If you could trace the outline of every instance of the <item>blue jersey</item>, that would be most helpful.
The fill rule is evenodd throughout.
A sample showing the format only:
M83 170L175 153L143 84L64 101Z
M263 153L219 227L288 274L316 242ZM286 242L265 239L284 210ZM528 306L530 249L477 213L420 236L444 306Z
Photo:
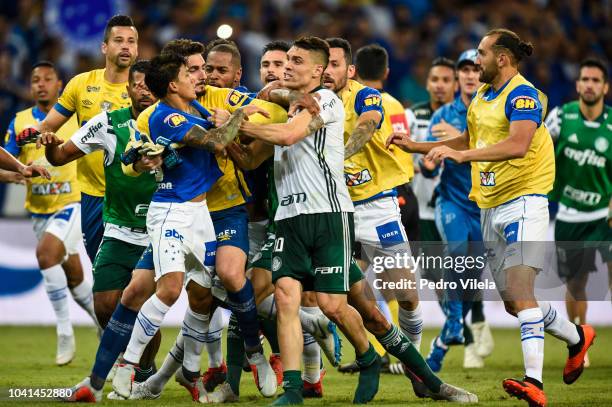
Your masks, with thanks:
M163 166L163 178L152 198L156 202L186 202L209 190L222 173L213 154L204 150L187 146L176 149L182 160L182 164L170 169ZM177 143L181 143L185 135L193 126L198 125L205 129L209 129L214 125L206 119L176 109L160 101L155 107L148 119L148 133L154 143L158 137L163 137ZM206 118L211 114L201 105L194 101L191 105ZM141 125L138 130L144 131Z
M474 201L471 201L468 197L472 187L471 176L471 164L467 163L459 164L449 159L445 159L440 182L436 188L436 192L442 199L451 201L471 212L479 216L480 210ZM439 123L443 120L463 133L467 127L467 108L459 96L457 96L454 101L443 106L433 114L428 131L427 141L437 141L431 134L431 130L432 126ZM422 172L426 177L428 173L426 170Z

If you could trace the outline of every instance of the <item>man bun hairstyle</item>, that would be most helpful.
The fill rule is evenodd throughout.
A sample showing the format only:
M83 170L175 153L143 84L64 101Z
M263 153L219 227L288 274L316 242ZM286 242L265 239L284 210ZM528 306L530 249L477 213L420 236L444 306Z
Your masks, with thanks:
M533 55L533 45L529 42L522 41L516 33L510 30L502 28L489 31L485 36L497 36L495 43L493 45L493 49L497 52L503 49L509 51L512 56L513 63L516 64L520 63L523 58Z
M329 44L324 40L318 37L312 36L304 36L306 37L301 37L294 41L293 46L299 48L307 50L312 52L316 52L321 57L322 63L324 70L327 66L329 61Z
M185 57L176 53L162 53L152 59L145 73L145 83L154 96L159 99L164 98L167 94L169 83L177 79L181 66L185 65L186 63Z

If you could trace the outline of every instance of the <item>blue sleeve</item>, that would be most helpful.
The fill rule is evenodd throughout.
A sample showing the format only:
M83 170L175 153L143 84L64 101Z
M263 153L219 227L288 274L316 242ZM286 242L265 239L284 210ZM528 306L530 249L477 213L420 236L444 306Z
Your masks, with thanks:
M542 121L542 106L539 100L537 91L534 87L527 85L520 85L511 91L506 100L505 111L506 117L510 122L520 120L529 120L534 121L537 125L539 127Z
M379 91L369 87L365 87L359 91L356 95L355 100L355 104L354 109L358 116L365 112L372 111L378 111L381 115L381 119L376 128L380 128L384 119L384 113L382 105L382 97Z
M16 136L15 129L14 125L15 119L13 119L8 126L5 143L5 148L8 152L14 156L18 156L21 152L21 148L17 145L16 140Z
M174 142L182 142L185 135L195 124L187 120L185 116L177 112L168 111L157 115L155 114L151 116L149 125L152 141L155 142L158 137L163 137Z
M443 113L446 109L446 105L444 106L443 106L433 113L432 117L431 117L426 136L426 141L439 141L434 137L432 135L432 129L433 125L440 123L443 117Z

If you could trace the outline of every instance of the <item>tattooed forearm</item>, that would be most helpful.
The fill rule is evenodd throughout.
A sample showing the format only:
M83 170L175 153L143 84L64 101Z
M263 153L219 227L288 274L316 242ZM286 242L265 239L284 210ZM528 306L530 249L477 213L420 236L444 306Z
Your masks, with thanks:
M370 119L365 121L361 123L356 127L351 135L347 141L345 148L345 160L352 156L361 150L365 145L369 141L376 130L377 124L375 120Z
M288 107L292 103L298 100L302 96L301 92L282 88L280 89L275 89L270 92L269 101L275 103L284 107Z
M322 118L318 115L317 115L313 117L308 125L306 133L308 135L313 133L318 130L324 126L324 122Z
M190 146L207 150L213 152L217 152L222 150L236 137L245 116L243 109L239 108L231 115L229 120L220 127L208 130L208 131L197 125L191 128L184 137L183 142Z

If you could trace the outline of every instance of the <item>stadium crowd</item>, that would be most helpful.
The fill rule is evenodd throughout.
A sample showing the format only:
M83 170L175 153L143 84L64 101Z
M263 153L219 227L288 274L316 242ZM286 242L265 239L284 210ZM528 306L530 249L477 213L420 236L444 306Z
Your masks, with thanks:
M390 52L390 75L385 88L406 106L427 99L425 81L430 61L439 54L456 59L462 50L475 47L490 26L508 26L520 35L531 40L538 52L538 58L525 63L523 70L538 88L547 94L551 107L575 98L574 82L580 61L591 54L612 58L612 15L609 2L532 0L526 1L506 1L502 9L497 2L401 0L369 0L353 1L331 0L260 0L231 2L191 0L149 2L140 0L130 0L127 14L132 15L140 31L139 52L141 58L149 58L155 55L168 40L183 37L205 42L215 38L218 25L226 22L234 28L232 39L237 42L243 57L243 82L249 88L257 89L259 51L270 39L291 39L305 33L315 33L323 38L330 37L349 38L355 50L366 43L378 42ZM58 63L65 79L101 65L100 56L96 47L89 54L77 52L67 47L61 36L52 33L45 20L45 1L21 0L0 4L0 134L4 134L11 116L31 102L28 84L31 65L40 59Z

